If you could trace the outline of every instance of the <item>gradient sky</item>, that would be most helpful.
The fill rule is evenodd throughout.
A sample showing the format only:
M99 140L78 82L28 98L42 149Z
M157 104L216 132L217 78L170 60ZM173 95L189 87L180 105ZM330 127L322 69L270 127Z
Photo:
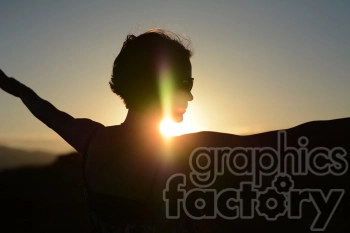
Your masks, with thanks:
M150 28L159 27L188 35L193 44L194 54L192 59L193 75L195 82L193 90L194 100L189 104L184 123L192 126L194 130L206 130L242 134L247 134L290 127L312 120L323 120L350 116L350 1L297 0L293 1L238 1L234 0L226 1L127 1L53 1L41 0L23 1L1 0L0 5L0 68L7 74L16 78L34 90L43 98L51 102L59 109L79 118L89 118L107 125L121 124L126 116L126 109L118 97L111 92L108 84L113 61L119 52L126 35L130 33L137 35ZM0 144L59 152L68 151L72 149L50 129L32 116L19 99L0 91Z

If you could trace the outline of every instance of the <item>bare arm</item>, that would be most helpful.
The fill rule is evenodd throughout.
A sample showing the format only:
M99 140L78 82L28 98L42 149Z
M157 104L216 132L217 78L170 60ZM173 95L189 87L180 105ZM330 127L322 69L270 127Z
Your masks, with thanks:
M13 78L6 76L0 69L0 88L12 95L20 98L33 115L57 133L74 148L80 153L83 154L87 143L93 133L103 126L103 125L88 119L76 119L66 113L59 110L47 101L41 98L31 89Z

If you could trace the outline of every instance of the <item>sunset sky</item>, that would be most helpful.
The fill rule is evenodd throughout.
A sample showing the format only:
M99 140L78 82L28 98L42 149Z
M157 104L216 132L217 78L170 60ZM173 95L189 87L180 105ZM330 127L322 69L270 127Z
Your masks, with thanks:
M291 1L230 0L194 1L95 1L17 1L5 0L0 2L0 69L33 89L39 95L59 108L77 118L89 118L108 126L122 123L127 112L122 102L110 89L108 84L111 74L113 61L118 54L126 35L130 33L137 35L151 28L160 27L189 36L195 53L192 59L192 70L195 80L193 90L194 99L189 105L183 124L191 131L207 130L239 134L250 134L264 131L287 128L309 121L350 117L350 1L301 0ZM73 149L50 129L32 116L19 99L0 91L0 144L63 153Z

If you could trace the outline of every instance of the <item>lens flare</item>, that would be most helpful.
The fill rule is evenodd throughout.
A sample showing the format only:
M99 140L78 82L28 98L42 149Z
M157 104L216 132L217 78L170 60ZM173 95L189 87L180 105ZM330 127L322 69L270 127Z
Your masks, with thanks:
M172 110L172 99L174 95L174 78L169 68L169 63L168 63L166 58L163 58L158 65L158 80L159 92L163 113L163 117L166 118L171 118Z

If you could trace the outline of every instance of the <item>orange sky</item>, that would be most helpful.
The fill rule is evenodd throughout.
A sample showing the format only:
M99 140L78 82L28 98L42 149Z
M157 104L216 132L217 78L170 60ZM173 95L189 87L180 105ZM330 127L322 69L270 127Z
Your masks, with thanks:
M152 27L163 27L189 36L193 43L194 53L192 63L195 82L193 90L194 99L190 104L182 127L191 126L192 130L205 130L244 134L291 127L306 121L346 117L350 115L349 101L350 71L350 3L346 1L324 2L316 1L263 3L259 1L204 1L200 3L181 1L147 1L140 3L129 1L124 3L87 1L79 3L35 1L21 4L9 2L1 3L0 18L1 37L0 42L0 68L27 85L58 108L76 117L90 118L106 125L120 124L126 116L126 110L121 101L110 90L108 84L114 59L118 53L125 38L128 33L138 34ZM32 116L19 100L0 91L0 144L62 152L72 150L67 144L48 128Z

